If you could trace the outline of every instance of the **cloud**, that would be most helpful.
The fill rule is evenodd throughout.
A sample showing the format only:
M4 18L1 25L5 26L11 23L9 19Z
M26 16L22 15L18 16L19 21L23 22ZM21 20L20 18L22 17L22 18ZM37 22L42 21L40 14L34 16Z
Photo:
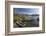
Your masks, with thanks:
M39 8L14 8L14 12L17 13L27 14L36 13L36 14L39 13Z

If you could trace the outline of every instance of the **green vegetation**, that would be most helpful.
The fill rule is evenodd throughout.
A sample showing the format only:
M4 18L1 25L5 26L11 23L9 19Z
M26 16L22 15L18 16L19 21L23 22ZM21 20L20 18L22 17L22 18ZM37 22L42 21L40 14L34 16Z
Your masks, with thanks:
M35 27L36 26L34 22L34 19L30 19L30 21L28 16L30 15L27 15L17 14L15 15L14 16L14 25L15 27L17 24L16 23L21 21L23 23L24 27ZM37 15L36 15L35 16L39 16ZM31 15L33 16L35 15ZM24 24L25 24L25 25L24 26ZM17 27L18 27L19 26L17 26ZM15 25L15 24L16 24L16 25Z

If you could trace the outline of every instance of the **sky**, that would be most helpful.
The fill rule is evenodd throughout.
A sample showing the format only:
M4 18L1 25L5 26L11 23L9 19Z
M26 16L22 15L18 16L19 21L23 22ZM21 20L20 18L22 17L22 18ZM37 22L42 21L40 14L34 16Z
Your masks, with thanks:
M35 14L39 13L39 8L14 8L14 12L17 13L26 14L30 14L33 13L31 14L37 13Z

